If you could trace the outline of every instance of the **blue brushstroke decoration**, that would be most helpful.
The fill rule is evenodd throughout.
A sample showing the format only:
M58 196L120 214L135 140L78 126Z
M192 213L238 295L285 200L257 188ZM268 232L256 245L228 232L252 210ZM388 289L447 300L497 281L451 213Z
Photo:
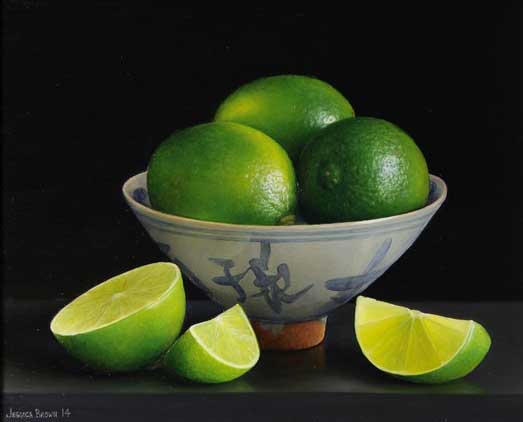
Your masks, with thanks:
M279 264L275 274L267 274L271 252L271 245L269 241L263 240L258 243L260 243L260 257L251 258L248 262L248 267L243 271L237 274L232 274L231 269L235 267L235 263L232 259L213 258L208 259L222 268L223 274L212 279L213 282L222 286L228 286L234 289L238 296L237 298L238 302L243 303L247 300L246 292L240 284L249 272L256 278L252 282L260 291L250 296L253 297L263 297L271 309L278 314L282 312L283 304L289 304L293 303L308 292L313 287L313 283L298 292L292 293L287 293L291 286L291 277L289 268L286 263ZM283 282L283 288L278 283L281 279Z
M247 270L239 274L233 275L230 270L235 266L234 261L230 259L213 258L209 258L210 261L222 267L224 272L224 276L218 276L213 278L212 281L217 284L223 286L229 286L233 288L238 295L238 302L243 303L246 301L247 297L246 293L242 286L240 286L240 282L249 270Z
M338 294L330 298L338 304L345 303L357 294L362 291L371 283L385 272L388 267L377 270L376 267L383 261L391 246L393 240L389 238L384 241L368 264L364 271L361 275L338 278L330 279L325 282L325 289L336 292Z

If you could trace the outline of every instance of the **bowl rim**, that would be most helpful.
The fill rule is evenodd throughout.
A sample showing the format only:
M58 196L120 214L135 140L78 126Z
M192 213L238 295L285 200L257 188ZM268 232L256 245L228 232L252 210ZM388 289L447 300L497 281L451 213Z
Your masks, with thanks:
M128 178L124 183L122 187L123 196L131 207L152 218L170 222L213 230L241 231L272 232L296 232L338 229L361 228L359 227L377 226L390 223L397 223L426 215L435 213L446 199L448 190L447 186L443 179L430 173L429 179L437 185L441 193L435 200L419 209L405 213L392 216L366 220L333 223L311 224L277 225L246 225L199 220L191 218L178 216L158 211L144 205L133 198L129 191L130 184L140 177L147 176L147 171L143 171Z

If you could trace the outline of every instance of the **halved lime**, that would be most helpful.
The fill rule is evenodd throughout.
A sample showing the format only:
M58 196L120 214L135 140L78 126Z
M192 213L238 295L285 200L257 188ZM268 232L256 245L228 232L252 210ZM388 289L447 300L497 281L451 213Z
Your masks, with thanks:
M248 319L240 305L236 305L214 318L192 326L177 340L167 353L164 359L164 365L168 371L193 381L205 383L218 383L230 381L242 375L253 367L257 362L260 355L258 343L254 332Z
M429 314L365 297L359 296L356 303L355 328L357 339L363 353L370 362L380 370L413 382L428 383L441 383L463 377L476 368L486 355L491 345L491 340L486 330L479 324L471 320L460 320Z
M174 263L154 263L137 268L112 278L87 291L62 309L52 320L50 328L57 340L76 358L96 369L111 371L126 371L138 369L156 360L173 342L180 333L185 314L185 295L180 270Z

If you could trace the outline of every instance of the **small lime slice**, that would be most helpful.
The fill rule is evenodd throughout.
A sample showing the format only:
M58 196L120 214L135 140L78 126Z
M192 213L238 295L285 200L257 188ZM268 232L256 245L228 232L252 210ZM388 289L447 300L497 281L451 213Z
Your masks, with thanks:
M365 297L359 296L356 303L355 320L355 328L357 339L363 353L370 362L380 370L413 382L428 383L442 383L463 377L476 368L486 355L491 345L491 340L486 330L479 323L469 320L460 320L429 314Z
M164 360L165 367L168 371L193 381L205 383L218 383L230 381L242 375L252 368L258 361L260 354L258 343L254 332L248 319L240 305L236 305L212 319L192 326L174 343L167 353Z
M154 263L137 268L112 278L87 291L62 309L52 320L50 328L55 337L73 356L92 367L100 370L115 371L127 371L141 368L157 359L174 341L180 332L185 314L185 295L180 271L177 266L171 263Z

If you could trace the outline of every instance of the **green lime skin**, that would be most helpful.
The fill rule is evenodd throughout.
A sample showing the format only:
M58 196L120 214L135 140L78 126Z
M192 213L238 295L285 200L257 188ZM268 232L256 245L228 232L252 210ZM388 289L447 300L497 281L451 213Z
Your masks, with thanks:
M181 330L184 320L186 304L183 283L181 278L165 298L152 306L143 309L126 318L104 327L89 332L73 335L63 335L55 334L56 339L68 350L71 355L96 370L103 372L126 372L141 369L158 360L177 338Z
M404 376L394 375L404 380L416 383L433 384L439 384L455 380L463 377L467 375L471 372L482 362L489 350L491 345L491 339L488 333L481 324L475 322L473 330L466 342L456 356L447 364L436 370L426 374L410 376Z
M300 205L305 218L310 223L330 223L373 219L400 214L421 208L427 203L429 189L429 174L424 156L411 137L394 124L381 119L366 117L356 117L337 122L324 129L306 145L301 154L298 173L300 185Z
M215 116L215 121L231 121L241 123L263 131L282 145L295 163L298 158L300 151L308 140L323 128L339 120L355 116L351 105L343 95L330 85L318 79L305 76L293 75L280 75L258 79L243 85L225 99L218 109Z
M174 215L209 221L236 224L267 225L276 225L294 215L297 199L296 178L292 164L284 149L275 141L260 131L240 124L228 122L213 122L192 127L175 133L167 139L155 150L149 163L147 179L148 191L152 207L157 210Z
M250 370L250 368L239 368L228 365L214 358L207 352L205 348L201 347L190 331L189 329L177 340L164 356L163 363L168 373L182 377L196 382L213 384L218 383L228 382L241 376Z

